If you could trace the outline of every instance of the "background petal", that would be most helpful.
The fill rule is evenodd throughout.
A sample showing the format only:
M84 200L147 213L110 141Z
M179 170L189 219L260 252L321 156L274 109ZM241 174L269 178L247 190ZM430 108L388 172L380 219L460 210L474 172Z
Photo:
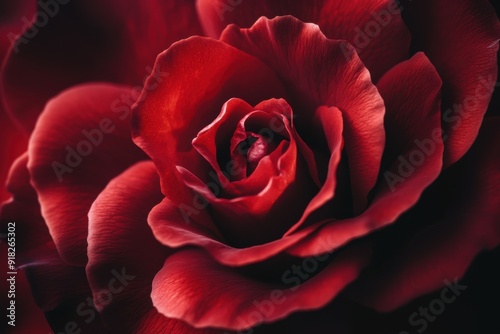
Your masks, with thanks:
M145 158L143 152L134 145L130 137L130 112L125 108L125 114L119 106L121 96L131 94L130 89L106 84L89 84L68 90L53 99L46 107L38 122L29 142L29 171L40 202L43 216L60 254L64 260L82 265L86 262L87 214L91 204L110 179L135 162Z
M2 70L2 94L6 108L26 131L32 131L37 117L48 99L70 86L88 81L104 81L134 85L143 85L143 79L149 75L156 55L175 41L201 32L192 0L178 1L147 0L139 2L131 0L118 1L114 0L92 1L38 1L39 12L36 16L25 17L24 26L28 28L12 47ZM19 29L15 34L22 34L23 30ZM28 91L30 98L25 98Z
M403 14L412 34L412 47L414 51L424 51L436 68L443 81L443 103L442 107L444 136L446 135L445 166L452 164L462 157L468 150L476 138L491 97L497 79L498 67L497 63L498 43L500 39L500 24L493 8L486 0L444 0L440 1L426 0L415 1L403 0L402 4L404 8Z
M356 48L361 59L370 71L373 79L377 81L380 76L393 66L409 56L410 34L402 19L400 10L396 1L390 0L373 0L369 1L361 0L344 1L340 0L314 0L310 1L276 0L271 2L263 0L252 1L240 0L231 1L221 0L197 0L197 8L202 25L209 36L217 38L228 24L235 24L242 28L250 28L259 17L264 16L271 19L276 16L291 15L304 22L310 22L318 24L324 34L331 39L345 40Z

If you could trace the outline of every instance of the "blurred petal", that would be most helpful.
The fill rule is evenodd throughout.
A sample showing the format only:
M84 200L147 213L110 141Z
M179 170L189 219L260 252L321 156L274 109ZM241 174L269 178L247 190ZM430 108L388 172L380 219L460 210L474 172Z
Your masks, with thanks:
M410 1L403 1L406 17L412 36L413 48L417 51L424 51L437 70L443 81L443 124L445 141L445 166L452 164L462 157L471 146L477 135L496 83L498 67L497 62L498 42L500 38L500 24L493 8L487 0L428 0Z
M362 281L358 298L366 304L380 311L391 311L417 297L443 287L446 281L453 286L455 280L462 277L476 256L483 251L492 249L500 245L500 227L499 223L500 211L498 204L500 200L500 155L497 148L500 143L500 118L486 118L478 138L471 151L465 158L469 161L472 170L466 170L464 177L455 181L460 184L463 198L458 201L443 222L429 228L422 233L414 237L411 243L397 254L384 268Z
M2 93L6 108L28 132L32 130L36 120L48 99L69 87L83 82L94 81L104 81L136 85L140 85L144 77L148 77L157 54L179 39L201 33L193 0L182 1L168 0L121 1L111 0L91 1L63 1L39 2L39 15L26 17L25 25L28 29L13 46L2 70L4 84ZM31 19L35 22L28 26ZM25 98L28 91L30 98Z
M89 84L73 88L64 92L50 101L39 119L31 137L29 147L29 162L28 167L41 205L42 213L62 259L71 263L83 265L86 261L87 214L90 206L109 180L135 162L145 158L143 152L134 145L130 137L130 113L123 114L119 106L121 96L130 94L130 89L104 84Z

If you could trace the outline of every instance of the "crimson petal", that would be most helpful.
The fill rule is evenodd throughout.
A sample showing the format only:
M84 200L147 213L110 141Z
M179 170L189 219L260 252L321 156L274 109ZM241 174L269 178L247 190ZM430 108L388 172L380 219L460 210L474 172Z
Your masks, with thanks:
M331 250L340 247L351 240L368 234L393 222L403 213L416 203L424 189L439 176L442 166L443 143L441 138L440 107L440 98L441 80L435 69L424 54L420 53L409 60L399 64L381 78L378 87L387 105L386 123L388 127L388 145L396 148L391 152L388 169L384 171L376 188L374 198L366 211L357 217L326 223L319 227L314 225L304 230L310 232L309 236L289 250L291 254L302 257ZM400 128L404 129L411 126L415 131L404 132L404 137L398 132Z
M498 222L500 211L498 204L500 200L500 155L497 148L500 143L500 118L486 118L479 136L470 153L465 157L473 166L472 172L466 172L466 176L457 182L462 182L462 189L467 195L455 207L456 211L437 224L415 237L409 245L403 249L399 255L394 257L383 269L363 280L359 288L366 293L358 295L358 300L380 311L390 311L421 295L437 290L446 284L451 285L456 284L456 280L462 277L476 256L482 251L492 249L500 245L500 230ZM470 189L464 188L473 185Z
M152 298L154 306L165 316L183 320L196 327L216 327L234 329L249 328L263 322L271 322L285 317L293 312L320 308L326 304L358 276L359 272L367 263L370 253L365 247L347 248L323 270L300 285L289 287L285 285L263 283L236 273L233 269L216 264L204 251L190 249L178 251L166 260L164 266L156 276L153 282Z
M157 333L169 330L169 333L216 333L211 330L206 331L196 330L179 320L169 319L158 313L152 304L150 296L153 277L161 268L169 250L156 241L146 221L149 210L163 197L160 191L159 180L155 166L151 161L137 163L111 181L95 200L89 212L89 222L88 251L89 261L86 269L88 280L93 292L94 302L99 310L103 324L114 332L127 333Z
M500 38L500 24L493 8L487 0L443 0L439 1L429 0L410 1L403 1L408 23L412 35L414 48L419 51L424 51L436 68L443 81L443 124L445 141L445 166L452 164L461 158L471 146L477 135L496 83L498 67L497 62L498 42Z
M291 15L304 22L317 23L327 38L345 40L355 46L361 59L372 74L375 81L390 68L408 57L410 42L410 34L402 19L397 0L374 0L370 1L360 0L343 1L339 0L313 1L275 0L271 2L264 0L251 1L241 0L232 1L222 0L198 0L197 7L201 22L208 35L217 38L228 24L235 24L243 28L250 28L259 17L264 16L271 18L284 15Z
M85 264L86 258L87 214L91 204L110 179L135 162L145 158L143 152L134 145L130 137L130 113L114 107L120 104L120 96L132 94L129 89L105 84L89 84L67 90L49 102L39 119L31 137L29 145L29 169L34 187L37 192L43 216L60 254L63 259L74 264Z

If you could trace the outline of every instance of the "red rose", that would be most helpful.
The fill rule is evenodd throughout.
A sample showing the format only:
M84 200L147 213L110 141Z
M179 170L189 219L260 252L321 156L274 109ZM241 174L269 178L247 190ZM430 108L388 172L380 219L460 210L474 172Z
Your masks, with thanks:
M40 39L26 40L28 32L20 37L4 67L4 98L8 109L31 133L27 152L12 166L8 187L14 197L2 207L2 219L16 222L19 236L18 260L28 276L35 298L55 330L84 332L195 333L305 332L288 321L290 314L357 302L379 311L392 311L425 294L442 289L429 314L409 313L410 329L423 331L438 312L467 288L459 281L477 254L500 244L498 201L500 194L498 153L500 118L486 113L497 78L497 57L500 23L487 1L418 1L399 4L392 1L349 2L327 1L312 3L202 0L193 2L151 1L141 4L105 2L99 5L112 10L108 23L119 22L128 33L114 45L105 40L116 28L80 33L82 40L94 35L107 53L88 50L79 38L68 39L84 50L76 53L65 45L61 51L89 60L83 68L77 58L37 70L28 88L46 81L47 73L56 73L54 83L33 89L34 101L24 98L25 86L17 77L28 71ZM86 13L97 22L102 13L93 6L53 3L55 26L36 27L47 40L62 33L60 27L79 25L69 18L86 22ZM133 88L109 83L88 83L66 88L89 79L136 85L146 75L142 85ZM330 331L338 322L323 317L316 331ZM45 106L31 132L35 116L47 97L65 88ZM171 31L165 23L164 16L182 19ZM142 10L151 10L148 24L139 19ZM163 48L152 68L147 62ZM189 36L202 33L195 12L207 37Z

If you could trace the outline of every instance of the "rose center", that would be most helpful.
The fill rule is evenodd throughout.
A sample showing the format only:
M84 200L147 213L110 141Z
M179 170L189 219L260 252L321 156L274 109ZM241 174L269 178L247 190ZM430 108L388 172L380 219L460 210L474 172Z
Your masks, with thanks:
M267 113L262 111L253 111L242 119L238 124L231 140L230 151L230 159L238 167L239 173L230 177L231 181L236 181L244 179L250 176L258 167L260 162L264 159L270 159L273 153L283 140L287 140L288 138L285 128L280 115Z
M271 153L275 150L279 143L276 139L276 134L267 137L264 135L251 132L247 131L247 138L238 144L237 149L237 153L245 158L246 162L246 166L247 176L249 176L256 168L260 160Z

